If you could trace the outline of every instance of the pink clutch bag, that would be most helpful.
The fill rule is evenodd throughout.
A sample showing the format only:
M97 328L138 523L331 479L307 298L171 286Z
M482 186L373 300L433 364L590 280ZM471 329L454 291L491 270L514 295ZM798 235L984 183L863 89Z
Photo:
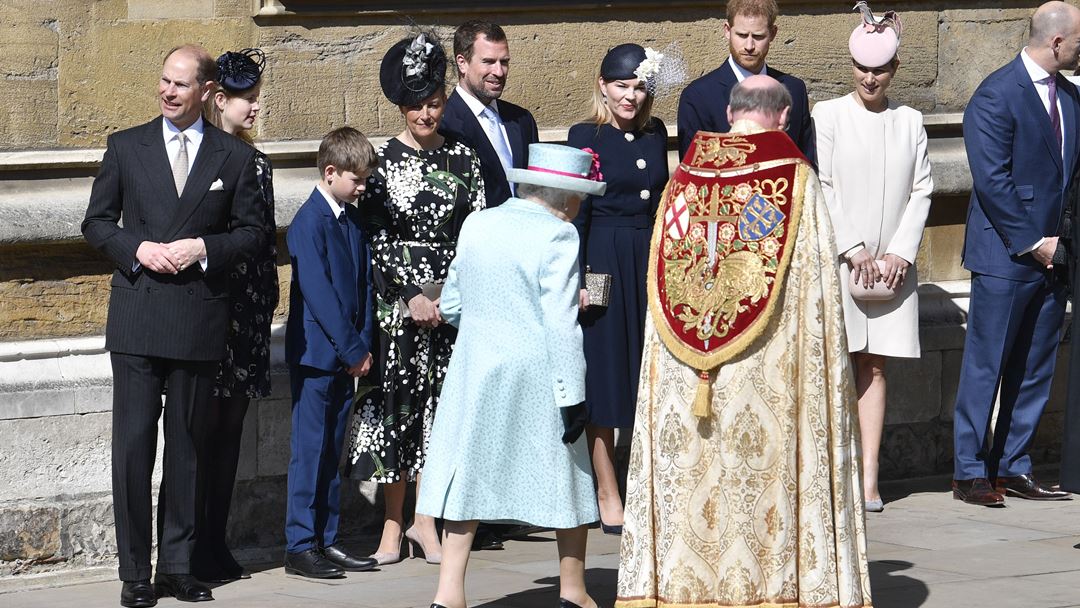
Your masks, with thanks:
M852 297L857 300L870 301L884 301L889 300L895 297L896 292L888 287L884 281L880 281L872 284L869 288L863 286L862 282L856 282L856 274L852 271L849 275L849 291ZM885 267L885 261L880 259L875 261L880 270L883 274Z

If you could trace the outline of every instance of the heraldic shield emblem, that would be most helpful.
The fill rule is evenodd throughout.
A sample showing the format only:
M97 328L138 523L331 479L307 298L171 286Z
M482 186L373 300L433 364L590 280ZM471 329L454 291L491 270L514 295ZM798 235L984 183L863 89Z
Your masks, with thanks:
M648 283L650 312L661 339L678 359L700 371L707 395L709 372L749 346L764 330L781 288L796 237L808 164L786 134L776 130L750 134L719 134L699 132L665 190L651 244Z

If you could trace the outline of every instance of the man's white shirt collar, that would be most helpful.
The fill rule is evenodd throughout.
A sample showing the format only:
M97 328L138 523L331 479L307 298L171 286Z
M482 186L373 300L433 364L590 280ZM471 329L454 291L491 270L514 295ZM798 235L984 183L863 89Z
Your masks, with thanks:
M501 118L497 105L497 100L493 99L489 106L486 106L478 99L458 83L455 89L475 116L479 118L480 114L488 107L489 107Z
M737 79L740 83L747 78L754 75L761 75L767 73L767 64L763 63L760 71L756 74L744 68L735 61L733 55L729 55L728 62L736 76Z
M197 150L203 137L205 125L201 115L195 122L186 129L183 132L188 141L191 150ZM174 139L182 131L167 119L163 117L163 136L164 140L167 144Z
M1025 47L1021 52L1021 59L1029 75L1033 82L1038 83L1050 77L1050 74L1035 62L1028 54Z
M331 194L324 190L321 184L317 184L316 188L320 193L329 206L334 217L340 219L341 214L345 211L343 203L339 203Z

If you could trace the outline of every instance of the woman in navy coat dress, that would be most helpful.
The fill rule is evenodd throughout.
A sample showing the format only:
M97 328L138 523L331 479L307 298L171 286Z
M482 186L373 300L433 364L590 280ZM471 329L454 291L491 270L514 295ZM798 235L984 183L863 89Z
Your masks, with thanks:
M646 311L646 280L649 245L655 213L668 178L666 125L649 113L654 98L649 81L657 72L659 55L636 44L624 44L611 49L604 58L593 96L593 117L570 128L568 145L591 151L608 186L605 195L586 198L574 223L580 232L580 271L612 275L612 285L607 307L588 302L587 292L582 289L582 324L586 364L586 400L590 422L587 431L593 467L597 481L597 496L604 532L621 534L623 511L614 465L614 429L633 427Z

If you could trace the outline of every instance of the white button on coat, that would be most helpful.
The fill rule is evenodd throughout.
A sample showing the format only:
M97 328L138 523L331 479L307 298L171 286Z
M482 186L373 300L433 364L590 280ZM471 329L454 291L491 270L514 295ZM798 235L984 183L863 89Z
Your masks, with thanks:
M645 169L646 167L646 163L645 159L638 159L636 163L636 166L640 169Z
M635 137L632 133L628 132L624 134L625 139L629 142L630 142L634 141Z
M648 190L642 190L640 193L640 198L643 200L648 200L650 197L650 191Z

